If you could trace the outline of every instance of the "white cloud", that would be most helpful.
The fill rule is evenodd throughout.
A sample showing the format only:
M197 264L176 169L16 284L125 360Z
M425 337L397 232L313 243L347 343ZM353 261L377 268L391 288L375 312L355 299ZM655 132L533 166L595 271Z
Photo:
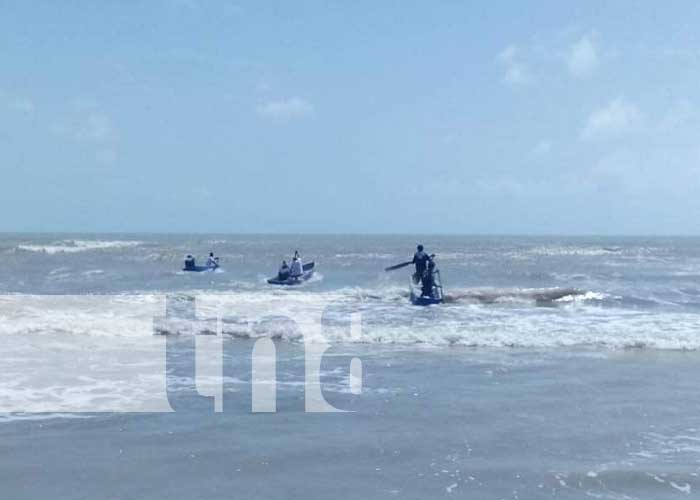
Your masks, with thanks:
M266 102L257 108L258 113L266 117L283 120L298 118L311 114L313 111L313 106L305 100L299 97L293 97L286 99Z
M11 109L27 114L32 114L35 110L35 106L33 101L27 98L10 94L0 88L0 106L6 106Z
M10 102L10 106L14 109L28 114L34 112L35 108L34 104L31 100L24 98L15 98Z
M585 79L593 76L604 59L611 56L611 52L603 53L595 32L581 35L579 31L578 38L572 38L572 32L568 32L546 37L536 37L529 42L507 45L496 57L496 61L503 70L503 81L514 86L530 84L537 80L537 75L543 76L553 74L561 69L560 64L564 63L570 75L575 78Z
M118 157L118 153L113 149L108 148L102 149L97 151L95 156L97 161L102 164L109 165L114 164Z
M532 154L535 156L545 156L550 153L552 149L552 145L551 141L547 140L541 140L536 144L532 150Z
M198 0L173 0L172 4L176 7L185 9L190 10L198 10L201 8L200 4Z
M227 17L231 17L240 15L244 11L242 7L236 3L232 2L226 2L221 6L223 14Z
M261 79L256 85L255 87L256 91L261 92L266 92L271 91L272 87L268 81L264 79Z
M57 132L71 136L76 140L83 142L96 144L113 143L117 137L117 132L109 115L102 110L98 102L88 98L78 98L71 102L72 113L67 113L67 121L62 122L55 128Z
M574 196L590 193L596 186L585 178L567 173L552 177L536 177L520 178L513 176L506 176L476 179L469 184L475 193L483 195L538 199L545 199L553 197ZM466 191L462 188L462 194Z
M666 110L642 115L636 107L618 98L606 108L609 121L599 120L599 124L606 123L606 127L595 130L608 135L634 131L634 135L625 141L613 141L601 145L598 160L591 165L587 175L596 183L598 191L614 194L621 200L625 196L641 196L652 195L658 199L664 197L681 199L694 196L699 186L700 158L697 142L700 121L691 102L683 100L673 103L669 103Z
M582 139L587 140L601 138L608 138L620 136L639 129L641 126L643 118L642 114L637 106L620 97L612 101L606 106L591 113L585 126L581 134Z
M594 42L590 36L584 35L581 39L572 45L569 49L566 55L566 63L570 74L577 78L590 78L596 70L599 64L599 59L598 50Z
M111 121L106 115L99 113L91 113L78 125L75 134L77 139L102 143L109 141L114 137L115 133Z
M72 102L69 111L61 114L61 120L53 123L50 128L52 132L63 139L79 145L85 151L92 155L96 164L107 166L115 164L119 157L119 135L109 115L102 110L96 102L86 99L79 99Z
M509 45L500 52L497 57L497 62L503 67L505 72L503 78L504 81L512 85L524 85L530 83L532 79L529 68L521 59L518 48L514 45Z
M590 174L599 190L613 190L622 193L626 193L643 192L647 187L649 183L648 175L641 167L639 159L639 153L635 153L622 149L624 150L614 150L603 155L592 168Z
M685 127L692 122L696 114L691 104L685 99L674 104L668 108L659 121L658 128L661 131L672 131L681 127Z

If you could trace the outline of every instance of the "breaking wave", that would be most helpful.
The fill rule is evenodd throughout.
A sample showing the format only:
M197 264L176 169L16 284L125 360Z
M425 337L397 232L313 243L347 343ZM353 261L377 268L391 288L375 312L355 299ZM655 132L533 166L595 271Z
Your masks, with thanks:
M596 295L592 295L588 292L574 288L534 288L530 289L508 288L504 289L492 288L485 288L481 289L470 289L459 291L454 291L446 294L445 298L446 302L471 302L485 304L507 303L512 302L519 302L541 304L548 304L556 301L571 300L578 298L586 299L599 297Z
M62 240L46 244L23 244L17 245L16 250L32 252L39 252L49 254L86 252L90 251L119 249L124 248L133 247L143 244L139 241L105 240L77 240Z
M463 346L477 348L572 348L621 349L638 348L694 350L700 349L700 316L692 313L624 309L615 305L605 294L574 289L492 290L461 290L442 306L416 307L409 304L404 290L397 288L374 290L348 288L331 292L313 292L297 290L281 290L245 293L195 293L180 296L191 302L190 312L167 314L166 296L162 294L88 296L44 296L16 294L0 296L0 335L25 336L29 338L45 335L78 338L145 338L157 335L208 334L219 332L233 338L252 338L267 337L287 342L322 341L333 343L433 346ZM361 325L354 329L350 327L351 319Z

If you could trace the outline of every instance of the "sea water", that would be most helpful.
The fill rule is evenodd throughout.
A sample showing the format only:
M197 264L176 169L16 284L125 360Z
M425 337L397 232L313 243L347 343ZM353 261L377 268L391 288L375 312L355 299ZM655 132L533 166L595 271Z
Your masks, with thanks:
M5 498L411 498L680 498L700 492L700 238L404 236L59 235L41 235L5 235L0 238L0 337L4 345L0 363L0 482ZM437 306L415 307L408 301L409 267L387 273L384 268L410 259L417 242L436 255L447 301ZM250 355L259 339L272 339L276 358L276 412L250 412ZM323 397L338 413L313 413L305 406L307 344L319 341L330 348L319 362ZM298 287L278 288L265 282L295 250L316 263L315 278ZM217 359L223 367L194 382L185 368L219 340L208 360ZM181 270L185 254L194 254L202 264L211 250L220 258L220 270L191 274ZM165 321L172 297L191 298L195 321ZM220 412L195 394L208 381L222 389ZM361 362L361 392L352 390L350 367L354 360ZM317 338L304 331L313 317L323 325Z

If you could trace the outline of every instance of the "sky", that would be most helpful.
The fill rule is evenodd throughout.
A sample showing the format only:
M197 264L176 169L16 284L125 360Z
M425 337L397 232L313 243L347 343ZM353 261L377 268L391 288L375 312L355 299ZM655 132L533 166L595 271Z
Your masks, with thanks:
M700 234L700 3L692 1L470 2L459 1L233 2L227 0L73 1L0 1L0 231L17 232L432 233L521 234Z

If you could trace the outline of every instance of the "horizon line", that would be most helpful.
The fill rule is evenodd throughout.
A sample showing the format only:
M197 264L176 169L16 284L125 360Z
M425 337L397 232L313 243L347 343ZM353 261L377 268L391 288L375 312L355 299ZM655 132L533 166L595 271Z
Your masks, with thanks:
M700 237L700 233L562 233L548 232L536 233L496 232L492 233L476 232L429 232L423 233L401 232L259 232L250 232L194 231L190 232L174 231L45 231L0 231L0 236L19 235L134 235L169 236L219 235L234 236L400 236L462 236L485 237L640 237L677 237L686 238Z

